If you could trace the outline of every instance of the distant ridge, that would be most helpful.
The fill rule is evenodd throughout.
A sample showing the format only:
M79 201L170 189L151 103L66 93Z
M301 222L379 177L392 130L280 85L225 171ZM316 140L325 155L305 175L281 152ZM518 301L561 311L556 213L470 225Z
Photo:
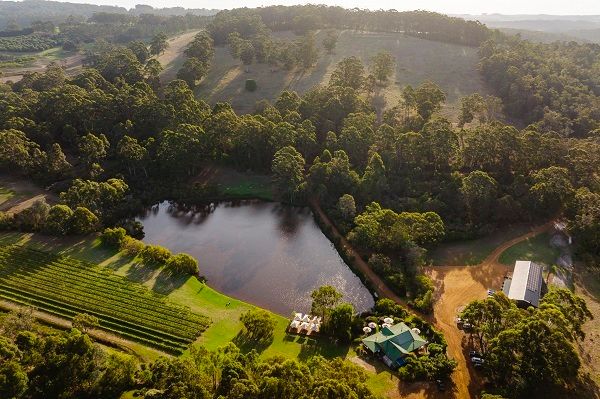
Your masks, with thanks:
M0 1L0 2L0 30L4 29L7 25L15 23L21 28L27 27L33 22L37 20L56 22L61 22L72 15L74 18L85 19L91 17L94 13L101 12L129 14L135 15L144 14L152 14L165 16L174 15L184 15L188 14L201 15L215 15L220 10L212 9L187 9L180 7L160 8L156 8L146 5L136 5L136 7L128 10L127 8L115 6L75 3L46 0Z

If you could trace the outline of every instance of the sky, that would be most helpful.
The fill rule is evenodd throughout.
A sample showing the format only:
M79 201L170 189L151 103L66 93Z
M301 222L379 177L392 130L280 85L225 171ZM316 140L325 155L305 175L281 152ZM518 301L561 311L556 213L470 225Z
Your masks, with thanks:
M78 2L109 5L117 5L130 8L137 4L147 4L157 8L179 6L187 8L233 8L245 6L252 7L278 4L287 5L311 3L334 5L338 5L349 8L356 7L374 9L395 9L400 11L422 9L452 14L475 14L490 13L513 14L543 14L566 15L600 15L600 0L458 0L314 0L310 1L294 0L221 0L217 1L211 0L69 0L73 2Z

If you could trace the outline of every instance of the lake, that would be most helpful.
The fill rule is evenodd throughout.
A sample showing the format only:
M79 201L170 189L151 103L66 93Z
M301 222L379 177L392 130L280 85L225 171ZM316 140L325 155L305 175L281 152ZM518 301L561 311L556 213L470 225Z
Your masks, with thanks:
M165 201L148 209L138 220L144 224L145 243L162 245L175 253L184 252L192 255L198 259L200 271L207 279L210 286L228 295L257 305L288 317L292 311L309 312L312 291L322 285L332 285L344 294L344 299L352 303L359 312L373 307L373 297L360 280L341 259L333 245L318 227L309 208L292 207L279 204L257 201L222 202L201 207L187 208Z

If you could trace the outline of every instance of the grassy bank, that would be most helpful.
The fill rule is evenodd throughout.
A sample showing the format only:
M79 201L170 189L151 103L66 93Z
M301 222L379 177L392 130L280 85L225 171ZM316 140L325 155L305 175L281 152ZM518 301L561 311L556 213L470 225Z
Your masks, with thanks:
M529 260L550 265L555 263L560 254L559 250L550 245L551 236L547 233L543 233L527 239L509 248L500 255L499 262L505 265L514 265L516 260Z

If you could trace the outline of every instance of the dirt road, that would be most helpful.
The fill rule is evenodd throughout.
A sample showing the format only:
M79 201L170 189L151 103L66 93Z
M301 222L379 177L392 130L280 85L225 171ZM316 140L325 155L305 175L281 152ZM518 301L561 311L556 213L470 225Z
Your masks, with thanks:
M355 258L353 264L368 281L379 296L391 299L406 306L405 301L393 292L386 284L370 267L367 262L366 263L343 235L339 233L338 229L324 212L320 206L315 200L311 200L310 203L313 211L317 213L321 221L332 230L333 237L338 237L344 250Z

